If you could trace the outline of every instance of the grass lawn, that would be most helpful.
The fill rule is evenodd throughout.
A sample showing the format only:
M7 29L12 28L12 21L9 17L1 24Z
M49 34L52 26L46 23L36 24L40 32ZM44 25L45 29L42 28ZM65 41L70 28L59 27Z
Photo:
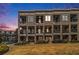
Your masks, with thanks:
M73 54L74 55L79 54L79 43L55 43L51 44L32 44L20 45L16 45L10 46L10 48L9 52L8 52L4 55L41 55L39 54L44 55L62 55L60 54L65 55L72 55Z

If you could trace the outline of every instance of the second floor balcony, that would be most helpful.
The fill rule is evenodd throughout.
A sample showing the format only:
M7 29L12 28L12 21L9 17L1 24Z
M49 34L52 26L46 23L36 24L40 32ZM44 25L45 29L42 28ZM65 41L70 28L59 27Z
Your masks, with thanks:
M53 32L56 33L60 33L60 25L54 25Z
M28 29L28 34L34 34L35 32L35 28L33 26L29 26Z
M62 28L62 32L64 33L68 33L69 31L69 25L63 25Z
M44 30L45 32L45 34L51 34L52 32L52 26L45 26Z
M26 32L26 26L21 26L20 29L20 34L26 34L27 30Z
M37 26L36 29L36 34L43 34L43 26Z
M71 25L71 32L77 32L77 26L78 25L75 24Z

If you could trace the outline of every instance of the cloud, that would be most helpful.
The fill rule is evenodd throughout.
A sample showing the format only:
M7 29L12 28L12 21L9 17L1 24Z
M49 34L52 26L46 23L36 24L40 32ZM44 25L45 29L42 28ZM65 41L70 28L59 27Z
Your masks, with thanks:
M2 23L1 25L0 23L0 28L1 30L10 31L15 31L17 27L15 26Z
M5 24L0 24L0 28L10 28Z

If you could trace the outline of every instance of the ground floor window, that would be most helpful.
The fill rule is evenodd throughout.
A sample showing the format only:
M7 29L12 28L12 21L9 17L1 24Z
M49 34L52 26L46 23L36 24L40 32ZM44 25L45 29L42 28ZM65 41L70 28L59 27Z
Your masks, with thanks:
M73 34L75 35L71 35L71 41L77 41L77 34Z
M28 42L34 42L34 36L28 36Z
M22 41L26 41L26 36L21 36L20 39Z
M45 42L53 41L52 40L52 36L45 36Z
M39 42L43 42L43 36L36 36L36 41Z
M69 39L69 35L63 35L62 38L63 42L67 42Z

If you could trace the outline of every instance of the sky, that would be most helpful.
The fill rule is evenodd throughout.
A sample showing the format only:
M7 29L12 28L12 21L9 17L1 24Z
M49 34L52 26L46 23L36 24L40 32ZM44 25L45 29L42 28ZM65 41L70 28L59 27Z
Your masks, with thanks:
M17 27L18 29L18 21L17 23L18 19L18 11L21 10L33 10L42 9L40 10L45 9L43 10L48 9L61 9L74 8L79 8L79 3L15 3L17 4L13 3L0 3L0 29L7 30L16 30Z

